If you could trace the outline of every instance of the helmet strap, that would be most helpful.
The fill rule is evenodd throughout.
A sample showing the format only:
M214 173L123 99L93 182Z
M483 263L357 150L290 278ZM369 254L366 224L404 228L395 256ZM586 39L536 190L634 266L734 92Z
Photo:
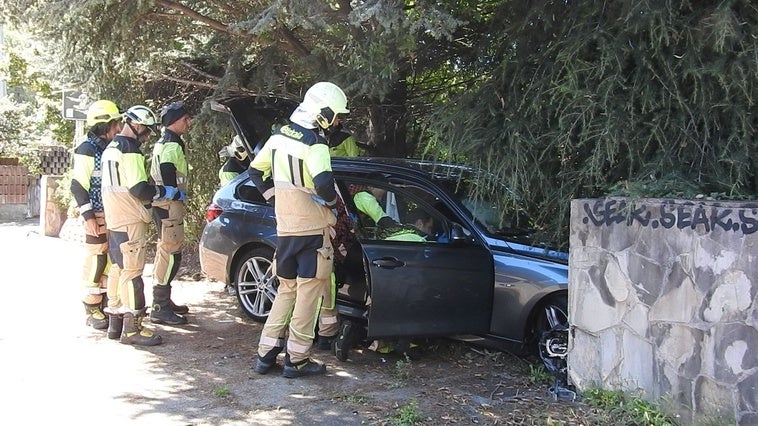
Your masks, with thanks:
M134 127L130 121L127 121L127 125L138 140L142 138L143 136L148 135L152 132L151 131L148 127L144 126L142 126L146 128L141 132L138 132Z
M316 120L319 126L324 129L328 129L334 123L336 116L333 110L329 107L325 107L320 110L319 114L316 115Z

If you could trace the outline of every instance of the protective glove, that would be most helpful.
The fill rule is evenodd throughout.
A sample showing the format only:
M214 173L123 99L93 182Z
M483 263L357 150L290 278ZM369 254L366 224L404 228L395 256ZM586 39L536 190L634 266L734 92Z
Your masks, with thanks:
M328 206L325 200L324 200L320 197L316 195L312 195L311 197L314 201L323 206L330 209L335 216L337 218L338 214L337 206L331 207Z
M177 200L184 201L185 197L184 191L178 189L178 188L171 186L164 186L165 194L162 200Z

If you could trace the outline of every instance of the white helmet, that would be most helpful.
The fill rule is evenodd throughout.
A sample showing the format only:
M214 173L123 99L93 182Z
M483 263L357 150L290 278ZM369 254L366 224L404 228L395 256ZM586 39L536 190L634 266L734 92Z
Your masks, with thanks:
M124 119L127 124L131 122L143 125L156 134L160 134L158 127L158 120L155 114L147 106L137 105L129 108L124 114Z
M245 148L239 135L235 135L230 145L230 150L233 154L239 161L243 161L247 157L247 153Z
M300 105L306 110L316 112L316 121L320 127L325 129L330 127L334 122L337 114L346 114L350 112L347 106L347 98L343 91L336 85L330 82L320 82L313 85L305 94L303 101Z

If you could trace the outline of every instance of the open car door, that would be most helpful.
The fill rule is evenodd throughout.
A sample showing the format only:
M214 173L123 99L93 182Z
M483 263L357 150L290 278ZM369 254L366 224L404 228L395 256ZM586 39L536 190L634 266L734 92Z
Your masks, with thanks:
M380 240L362 241L361 242L366 257L371 286L368 327L368 337L373 338L441 336L460 334L481 334L489 331L494 288L494 271L492 255L483 247L473 242L441 243L426 243Z

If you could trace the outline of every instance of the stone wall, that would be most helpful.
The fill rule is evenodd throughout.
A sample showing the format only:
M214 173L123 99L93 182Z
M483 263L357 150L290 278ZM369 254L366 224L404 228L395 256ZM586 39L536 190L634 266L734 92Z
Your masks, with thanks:
M681 424L758 424L758 278L758 203L645 199L610 199L574 200L571 206L571 229L569 267L569 303L571 335L568 359L569 379L580 391L592 386L631 392L681 415Z
M59 190L68 190L68 188L61 188L60 183L63 176L55 176L43 175L41 179L40 202L41 206L40 217L40 222L41 234L45 236L58 237L62 227L67 217L67 212L55 201L55 192Z

